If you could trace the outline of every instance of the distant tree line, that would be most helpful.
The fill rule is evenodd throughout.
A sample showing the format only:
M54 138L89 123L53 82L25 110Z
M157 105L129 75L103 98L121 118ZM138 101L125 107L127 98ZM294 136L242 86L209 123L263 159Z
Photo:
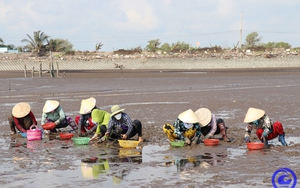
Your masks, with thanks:
M289 43L283 42L274 42L262 43L258 43L260 42L262 37L259 36L257 32L252 32L246 36L246 41L244 45L243 44L244 48L262 47L269 48L291 48L291 45Z
M48 35L43 32L39 31L35 31L31 37L28 33L26 39L23 39L20 41L26 43L26 45L22 47L16 47L13 45L5 45L5 44L2 38L0 38L0 47L6 47L10 50L17 50L20 52L32 52L38 56L42 56L50 52L62 52L67 53L74 52L73 48L73 44L69 41L65 39L61 39L57 38L52 40ZM160 51L164 53L171 53L184 52L188 50L191 51L200 49L199 47L192 47L187 43L179 41L175 43L170 44L166 43L161 44L159 39L148 40L148 43L143 50L140 46L126 50L122 49L116 51L116 53L130 52L131 53L140 53L143 51L151 52L155 52ZM252 32L246 36L245 42L242 46L242 49L257 48L261 47L266 49L271 48L291 48L291 44L284 42L276 42L260 43L262 37L256 32ZM95 46L96 51L100 50L103 45L100 41ZM223 49L219 46L212 46L210 47L216 49L214 50ZM237 45L235 45L233 49L237 49ZM202 49L206 48L201 48Z

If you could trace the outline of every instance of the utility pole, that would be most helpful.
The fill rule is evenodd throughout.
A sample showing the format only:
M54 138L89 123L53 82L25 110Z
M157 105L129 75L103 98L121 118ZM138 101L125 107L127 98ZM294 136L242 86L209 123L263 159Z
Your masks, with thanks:
M240 43L239 47L240 45L240 51L242 47L242 29L243 15L243 11L241 17L240 31Z

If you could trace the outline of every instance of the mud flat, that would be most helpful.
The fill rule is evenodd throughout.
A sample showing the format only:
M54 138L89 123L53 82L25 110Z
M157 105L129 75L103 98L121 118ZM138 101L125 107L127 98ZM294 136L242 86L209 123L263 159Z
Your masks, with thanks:
M128 187L239 187L271 187L274 172L283 167L291 168L299 179L300 152L299 127L300 76L298 68L281 68L241 69L237 70L221 69L217 71L213 69L182 70L129 70L119 71L99 70L82 72L72 71L66 73L65 77L55 78L46 77L40 78L23 78L22 72L17 72L1 74L0 105L0 126L2 131L0 138L1 165L0 170L1 179L0 183L1 187L41 187L113 187L119 186ZM72 141L64 141L52 136L45 136L42 141L36 141L30 142L20 136L11 136L7 120L13 106L17 103L22 101L29 102L39 123L44 103L47 99L59 100L66 114L74 118L78 114L81 100L92 96L97 99L97 106L108 112L113 104L120 104L133 119L139 119L143 125L143 137L147 140L138 148L125 150L114 144L110 143L97 145L91 144L82 146L74 145ZM201 107L207 107L217 116L223 118L229 128L227 134L235 140L230 143L221 142L217 147L207 147L202 144L180 148L171 148L162 130L162 124L167 123L173 123L179 113L188 109L196 110ZM249 107L263 108L273 120L281 121L285 129L288 147L282 147L277 139L271 141L269 148L257 151L248 151L243 139L245 125L243 121L246 112ZM81 159L94 156L99 157L97 163L87 164L81 163ZM252 141L258 141L253 132Z

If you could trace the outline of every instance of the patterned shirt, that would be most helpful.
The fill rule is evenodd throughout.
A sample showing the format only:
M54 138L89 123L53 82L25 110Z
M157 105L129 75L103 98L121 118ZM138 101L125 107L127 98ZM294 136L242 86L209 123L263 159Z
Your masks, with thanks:
M273 122L266 114L263 117L257 120L257 124L253 123L254 122L249 123L245 129L245 134L244 138L249 137L250 137L251 132L253 128L253 127L257 129L261 128L265 131L264 132L268 133L272 132L273 126L272 128Z
M88 127L89 123L90 122L88 122L91 117L92 112L92 110L97 109L99 109L95 106L91 111L91 112L86 114L81 114L80 116L80 120L79 118L78 125L80 131L83 126L85 127ZM96 128L95 126L95 129L93 125L91 132L93 132Z
M129 135L133 129L133 123L130 117L126 113L122 112L121 113L122 115L120 120L118 120L113 116L110 118L108 126L107 132L111 133L112 130L115 131L118 129L127 130L126 134L128 138L129 136Z
M184 122L183 122L179 119L177 118L175 122L174 123L174 132L180 140L184 140L185 139L184 134L184 133L189 129L184 126ZM194 123L192 129L196 129L196 135L199 139L201 135L201 129L199 123Z

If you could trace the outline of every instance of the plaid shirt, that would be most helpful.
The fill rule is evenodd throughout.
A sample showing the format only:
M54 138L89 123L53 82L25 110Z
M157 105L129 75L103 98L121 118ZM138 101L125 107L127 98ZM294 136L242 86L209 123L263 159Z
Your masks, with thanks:
M111 131L114 131L116 134L116 130L122 128L120 129L126 130L126 129L123 128L127 128L127 132L126 131L127 138L133 129L133 123L131 119L126 113L122 112L121 113L122 115L120 120L118 120L113 116L110 118L108 126L107 132L111 133Z

